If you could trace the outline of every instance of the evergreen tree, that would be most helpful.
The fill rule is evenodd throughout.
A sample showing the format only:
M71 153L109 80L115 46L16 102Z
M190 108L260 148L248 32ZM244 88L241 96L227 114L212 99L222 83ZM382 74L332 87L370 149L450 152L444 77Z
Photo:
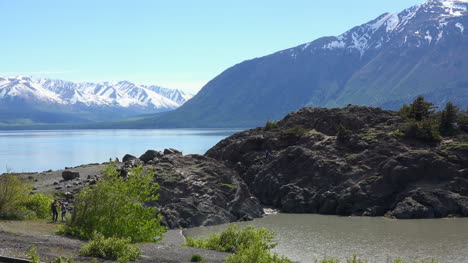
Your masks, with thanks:
M455 134L457 130L457 126L459 109L450 102L448 102L445 107L441 114L441 116L439 130L442 135L447 136L453 135Z
M434 113L434 109L436 108L433 103L427 102L423 96L418 96L413 102L410 106L409 114L411 118L417 121L421 121L424 119L428 118Z

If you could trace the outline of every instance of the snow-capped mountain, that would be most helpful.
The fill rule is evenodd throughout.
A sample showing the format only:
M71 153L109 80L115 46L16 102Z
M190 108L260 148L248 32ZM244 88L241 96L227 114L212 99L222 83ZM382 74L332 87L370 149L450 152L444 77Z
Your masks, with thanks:
M108 113L113 112L113 119L145 113L151 113L168 111L177 108L191 98L191 95L178 90L174 90L162 88L155 86L138 85L127 81L113 82L91 83L86 82L78 83L68 81L36 78L21 76L16 77L0 77L0 111L4 108L27 108L31 109L31 115L34 115L32 111L42 108L54 109L54 112L80 112L91 113L95 115L93 119L109 119L109 113L102 118L98 116L103 111ZM19 117L28 119L28 111ZM0 116L0 123L2 119Z
M394 14L386 13L367 23L353 28L338 36L323 37L308 43L240 63L228 69L209 82L195 97L178 109L159 118L154 125L172 127L211 127L234 126L241 127L262 125L268 120L280 119L289 112L305 106L332 107L339 107L351 104L377 106L389 109L397 109L404 103L410 103L417 95L422 95L440 107L450 101L463 108L468 107L468 0L430 0Z
M88 106L104 106L133 107L144 107L161 111L174 109L186 102L191 96L180 91L162 88L154 86L137 85L128 81L93 83L76 83L68 81L47 79L34 78L22 76L6 78L0 77L0 100L16 97L20 99L42 101L47 103L70 104L82 104ZM173 94L183 94L178 97L174 97ZM158 88L165 92L158 92Z
M289 52L297 51L298 47L301 51L306 51L315 52L320 49L341 50L345 49L358 51L362 56L369 51L374 51L383 48L386 44L419 47L425 45L436 45L444 36L448 36L452 33L464 34L466 17L468 13L468 0L430 0L422 4L417 5L395 14L387 13L370 22L352 29L337 37L331 37L324 43L320 45L312 45L316 42L311 42L289 50ZM298 54L291 54L294 56Z

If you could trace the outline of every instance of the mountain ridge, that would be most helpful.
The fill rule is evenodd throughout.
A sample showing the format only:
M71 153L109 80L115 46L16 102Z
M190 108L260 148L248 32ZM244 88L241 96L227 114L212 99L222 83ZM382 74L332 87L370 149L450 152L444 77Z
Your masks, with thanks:
M339 107L351 104L382 107L388 109L395 109L421 95L425 96L439 107L450 101L462 107L468 107L468 65L462 61L468 61L468 36L465 29L468 25L467 13L468 1L431 0L394 14L386 13L367 23L352 28L339 36L328 36L265 56L244 61L224 71L205 85L195 97L183 106L161 117L152 120L153 127L250 127L264 124L265 121L279 119L288 113L305 106L314 107Z
M43 111L45 107L53 111L45 109L44 113L64 114L70 117L68 122L72 122L76 119L71 115L85 113L91 115L96 114L95 118L89 120L94 121L123 118L142 114L163 112L175 109L193 96L180 90L173 90L156 86L140 85L127 81L93 83L89 82L77 82L21 76L16 77L0 77L0 111L4 117L0 121L6 121L6 113L15 115L15 108L18 115L16 119L30 119L34 122L56 122L54 118L50 120L42 118L35 118L35 111ZM15 118L6 122L14 123ZM18 109L30 109L29 112ZM88 118L77 118L83 121Z

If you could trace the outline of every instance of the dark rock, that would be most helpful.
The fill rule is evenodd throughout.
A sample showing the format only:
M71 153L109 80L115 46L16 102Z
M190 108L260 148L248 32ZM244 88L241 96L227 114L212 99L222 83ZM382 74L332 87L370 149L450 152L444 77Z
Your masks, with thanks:
M399 218L445 217L453 215L464 216L466 210L465 201L468 196L468 143L455 138L439 145L428 145L400 138L392 134L403 121L395 112L375 108L355 106L338 109L306 108L289 114L272 129L267 130L261 127L238 133L223 140L209 150L205 155L223 162L238 173L248 186L250 191L264 205L276 208L283 212L298 213L315 213L345 215L381 216L385 214ZM345 142L336 143L336 135L341 123L352 133ZM265 151L271 154L265 159ZM291 133L295 136L284 136Z
M60 186L55 187L56 190L60 190L64 187Z
M263 213L258 200L251 195L247 186L234 171L217 161L198 155L173 155L170 163L162 163L157 166L156 181L160 184L159 199L154 205L158 207L164 218L165 225L171 228L180 228L220 224L260 217Z
M175 154L181 154L183 153L175 149L171 148L166 148L168 149L164 149L164 155Z
M126 168L130 168L142 165L144 165L144 162L139 159L133 159L126 161L124 164L124 165Z
M142 156L141 155L139 159L145 163L145 164L152 160L156 158L159 158L163 156L163 153L162 153L158 151L152 150L148 150Z
M54 182L53 185L58 185L59 183L58 182Z
M122 162L126 162L134 159L136 159L138 158L134 156L129 154L127 154L122 158Z
M80 177L80 173L79 172L69 171L63 171L62 174L62 178L67 181L70 180L72 180Z
M69 201L73 199L74 199L74 195L70 192L65 192L64 195L68 202Z

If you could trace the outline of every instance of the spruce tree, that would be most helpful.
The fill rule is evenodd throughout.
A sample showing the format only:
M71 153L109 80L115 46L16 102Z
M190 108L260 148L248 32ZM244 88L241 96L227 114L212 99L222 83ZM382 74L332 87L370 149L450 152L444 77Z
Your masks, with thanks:
M458 117L459 109L450 102L448 102L445 107L441 114L441 118L440 123L439 130L442 135L447 136L453 135L456 133L457 127L456 125L458 121Z
M427 102L423 96L418 96L413 102L410 106L410 114L411 118L417 121L422 121L422 120L430 117L434 112L435 107L433 103Z

